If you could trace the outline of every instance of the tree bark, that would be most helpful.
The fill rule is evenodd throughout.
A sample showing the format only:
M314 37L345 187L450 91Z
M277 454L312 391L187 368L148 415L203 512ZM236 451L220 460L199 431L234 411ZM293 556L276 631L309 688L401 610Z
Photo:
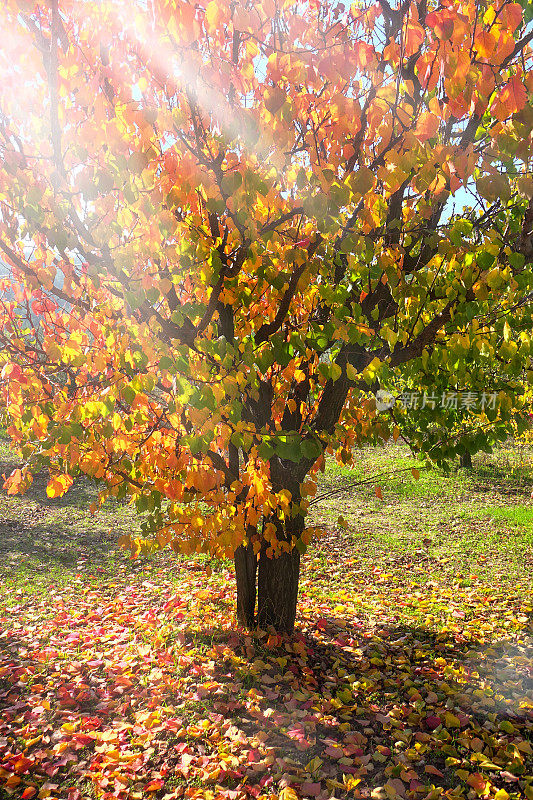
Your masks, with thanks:
M466 450L466 452L460 455L460 467L471 470L472 468L472 457L470 452Z
M240 624L250 629L255 627L256 582L257 570L257 558L253 551L253 546L250 541L247 546L241 545L236 549L234 556L237 592L237 616Z
M273 626L278 633L293 633L295 622L298 590L300 555L298 550L294 549L290 552L282 554L276 558L268 558L265 553L261 553L258 574L258 626L263 629Z
M258 568L258 603L257 622L259 627L264 629L269 626L273 626L278 633L293 633L295 623L299 578L300 552L295 547L289 552L284 552L277 557L269 558L266 553L267 543L263 542ZM295 518L288 519L283 523L277 519L271 520L277 526L277 540L290 542L294 537L298 538L303 530L304 522L300 515Z

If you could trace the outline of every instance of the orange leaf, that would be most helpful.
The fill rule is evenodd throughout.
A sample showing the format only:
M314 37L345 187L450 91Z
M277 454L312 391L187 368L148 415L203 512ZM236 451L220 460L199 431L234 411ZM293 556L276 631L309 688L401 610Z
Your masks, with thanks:
M265 106L270 113L274 115L278 112L283 105L286 99L286 93L278 87L270 87L265 91L264 98L264 102Z
M158 791L163 787L164 783L162 780L158 779L157 780L153 780L144 786L144 791Z
M437 38L444 41L450 39L454 31L454 16L451 15L449 11L441 11L428 14L426 18L426 24L433 29Z
M47 485L46 490L47 496L51 498L61 497L66 493L73 483L73 477L67 474L53 476Z
M4 482L3 487L6 491L8 495L13 495L18 493L20 486L22 482L22 474L21 470L17 468L10 475Z
M425 35L424 28L416 22L409 21L405 39L405 55L410 56L418 51L424 41Z
M418 469L414 468L411 469L412 473L416 481L417 480L418 480L420 476L420 473Z
M414 132L416 137L420 142L424 142L436 135L439 128L440 122L439 117L429 112L421 113Z
M22 800L30 800L37 792L36 788L32 786L30 786L26 788L22 794Z
M376 486L374 488L375 494L380 500L384 500L383 499L382 491L380 486Z
M496 44L496 39L493 33L489 31L481 31L476 38L475 43L479 57L485 59L489 59L493 52Z
M520 111L524 108L527 98L526 91L523 83L518 76L514 75L503 88L499 95L495 99L492 105L493 112L497 119L503 121L511 115Z
M467 779L467 784L471 786L475 790L477 794L484 794L487 784L487 782L481 773L472 773Z

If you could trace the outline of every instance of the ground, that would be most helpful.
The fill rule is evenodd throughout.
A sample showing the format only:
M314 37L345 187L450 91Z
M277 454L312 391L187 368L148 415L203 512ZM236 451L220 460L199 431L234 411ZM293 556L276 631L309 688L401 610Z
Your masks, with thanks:
M533 798L533 640L532 635L533 449L510 443L491 455L476 455L472 472L453 470L449 475L421 470L418 482L407 468L417 465L403 445L359 451L355 470L328 463L310 519L326 531L304 556L296 634L282 639L271 632L247 633L235 625L232 564L201 557L180 560L167 551L148 561L132 561L116 544L119 535L137 530L139 521L128 506L109 502L94 518L86 511L95 488L81 481L61 500L46 499L43 475L24 498L0 496L0 798L175 798L355 798L435 800L439 797ZM14 460L4 440L0 445L1 472L8 473Z

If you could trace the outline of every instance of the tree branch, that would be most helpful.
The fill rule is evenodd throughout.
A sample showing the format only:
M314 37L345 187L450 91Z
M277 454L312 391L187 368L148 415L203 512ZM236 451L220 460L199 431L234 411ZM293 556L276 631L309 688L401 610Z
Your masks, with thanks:
M295 269L292 274L287 288L281 301L275 316L271 322L262 324L255 337L256 344L260 344L268 339L274 333L278 331L281 327L288 311L291 301L296 291L298 282L304 271L307 265L307 261L305 261ZM319 234L314 242L310 244L307 250L308 257L312 257L318 248L323 238Z

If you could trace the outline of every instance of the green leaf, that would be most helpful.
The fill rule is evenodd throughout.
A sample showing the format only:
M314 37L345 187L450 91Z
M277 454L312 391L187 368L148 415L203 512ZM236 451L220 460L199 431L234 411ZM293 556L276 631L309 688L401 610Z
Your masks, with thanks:
M168 356L162 356L159 361L159 369L164 370L170 370L171 368L174 364L173 360Z
M340 366L336 363L332 363L329 370L330 376L333 382L334 382L340 378L342 374L342 370Z
M319 442L315 439L308 438L301 441L301 451L304 457L311 459L317 458L322 452L322 448Z
M221 190L225 195L230 196L241 186L242 182L242 177L241 172L236 171L226 173L222 179L221 184Z
M299 538L296 542L295 545L296 548L302 556L305 553L307 549L307 545Z

